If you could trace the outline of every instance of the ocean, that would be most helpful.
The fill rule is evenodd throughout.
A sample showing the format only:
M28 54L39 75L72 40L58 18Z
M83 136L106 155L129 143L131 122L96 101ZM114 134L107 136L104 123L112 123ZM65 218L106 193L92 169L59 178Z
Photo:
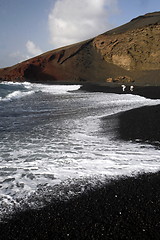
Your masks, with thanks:
M157 172L160 168L160 149L147 142L143 142L139 139L127 141L122 140L119 135L119 129L118 114L131 109L144 106L160 104L160 100L152 100L139 96L128 94L119 94L96 92L89 92L81 91L80 85L57 85L35 84L27 82L22 83L0 82L0 219L2 222L4 217L9 216L18 209L20 211L27 208L40 208L51 201L54 198L61 201L82 193L89 188L103 184L103 181L124 176L129 176L144 172Z

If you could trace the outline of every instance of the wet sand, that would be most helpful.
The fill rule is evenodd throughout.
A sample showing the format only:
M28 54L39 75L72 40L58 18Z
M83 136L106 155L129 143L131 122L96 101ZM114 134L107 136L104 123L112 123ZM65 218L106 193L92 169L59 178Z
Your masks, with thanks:
M157 106L147 106L139 108L124 112L119 115L119 129L120 137L125 140L132 140L139 139L143 141L148 141L153 144L157 144L160 145L160 105L155 105Z
M99 92L110 93L127 94L132 94L141 96L152 99L159 99L160 97L160 87L151 87L145 86L147 87L135 86L133 84L133 91L130 91L130 86L126 86L125 90L124 92L121 85L114 87L108 86L104 86L93 84L84 84L81 88L81 90L91 92Z
M160 173L151 174L144 174L136 177L122 178L111 182L98 189L93 189L79 196L64 202L55 202L40 210L34 210L16 214L14 218L5 224L0 224L1 233L0 238L5 240L10 239L22 240L27 239L52 239L56 240L69 239L79 240L94 239L96 240L101 239L130 239L147 239L160 240L160 190L159 186L160 180Z
M138 176L126 177L108 182L107 180L103 187L92 189L67 201L55 201L40 210L28 210L24 212L16 213L13 218L5 223L0 223L0 239L6 240L11 239L21 240L30 239L52 239L56 240L69 239L80 240L93 239L97 240L102 239L114 239L118 240L123 239L135 239L160 240L160 234L160 172L154 173L142 174ZM141 139L143 141L148 141L153 144L157 143L160 139L160 105L155 106L149 106L131 110L117 115L119 123L119 137L126 141L131 140Z

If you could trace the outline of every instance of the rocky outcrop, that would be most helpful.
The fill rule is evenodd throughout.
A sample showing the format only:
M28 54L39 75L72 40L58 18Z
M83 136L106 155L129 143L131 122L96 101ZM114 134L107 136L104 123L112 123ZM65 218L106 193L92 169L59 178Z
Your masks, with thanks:
M94 43L95 47L99 50L105 61L112 63L121 67L127 70L160 70L160 43L159 39L160 35L160 25L156 25L144 27L130 31L128 31L124 34L120 34L109 36L104 34L99 36L94 39Z
M130 22L119 27L104 33L92 39L65 47L50 51L38 56L18 64L11 67L0 69L0 80L15 81L48 82L86 83L90 83L115 87L125 83L127 85L133 84L139 86L160 86L160 43L159 39L160 35L160 12L154 12L156 13L147 14L131 20Z
M127 76L119 76L115 78L113 78L111 77L106 79L106 82L109 83L117 83L115 82L120 83L126 83L124 84L129 83L134 83L134 81L131 77Z

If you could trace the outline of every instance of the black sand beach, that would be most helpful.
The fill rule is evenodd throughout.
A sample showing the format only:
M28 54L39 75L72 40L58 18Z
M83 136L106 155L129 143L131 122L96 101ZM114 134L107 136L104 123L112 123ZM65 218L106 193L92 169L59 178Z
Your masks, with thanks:
M66 202L55 202L40 210L34 210L16 214L14 218L6 223L1 223L0 225L1 233L0 238L4 240L13 239L19 240L30 239L53 239L57 240L68 239L75 239L79 240L94 239L96 240L101 239L147 239L160 240L160 190L159 186L160 178L160 173L151 174L143 174L136 177L122 178L119 180L114 180L99 189L95 189L87 192Z
M83 84L83 87L82 85L81 90L91 92L100 92L109 93L126 94L130 94L137 95L152 99L159 99L160 97L160 87L156 86L144 86L146 87L138 86L133 86L133 91L130 91L130 86L131 84L127 86L126 84L126 88L124 92L123 93L122 87L121 85L113 86L114 87L94 84Z
M155 240L160 240L160 190L159 186L160 180L160 172L155 173L141 174L137 176L120 178L116 180L106 181L106 184L102 187L89 190L67 201L55 201L40 210L28 210L24 212L17 212L12 219L6 221L6 223L0 223L0 239L7 240L37 239L48 240L52 239L56 240L69 239L79 240L94 239L118 239ZM152 142L160 140L159 122L160 116L160 105L151 107L145 107L128 111L118 115L119 121L119 129L120 137L125 140L131 140L139 139Z
M103 134L107 134L108 130L109 122L112 121L112 124L117 132L118 137L126 141L130 140L135 141L139 141L151 144L155 146L160 146L160 123L159 125L160 117L160 105L156 105L152 106L146 106L138 108L133 109L123 112L110 116L104 117L102 118L102 122Z
M160 117L160 105L155 105L157 106L147 106L140 108L135 109L121 113L119 118L120 120L120 127L119 125L120 133L120 137L125 140L132 140L139 139L143 141L148 141L152 143L153 144L160 144L160 123L159 125Z

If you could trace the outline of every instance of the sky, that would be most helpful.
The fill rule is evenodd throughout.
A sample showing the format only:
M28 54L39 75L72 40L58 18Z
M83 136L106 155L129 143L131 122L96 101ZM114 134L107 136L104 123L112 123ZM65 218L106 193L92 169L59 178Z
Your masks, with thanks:
M138 16L150 12L160 11L160 0L136 0L132 1L126 0L26 0L0 0L0 68L10 66L27 59L38 55L42 53L59 47L64 46L84 40L88 39L102 33L126 23Z

